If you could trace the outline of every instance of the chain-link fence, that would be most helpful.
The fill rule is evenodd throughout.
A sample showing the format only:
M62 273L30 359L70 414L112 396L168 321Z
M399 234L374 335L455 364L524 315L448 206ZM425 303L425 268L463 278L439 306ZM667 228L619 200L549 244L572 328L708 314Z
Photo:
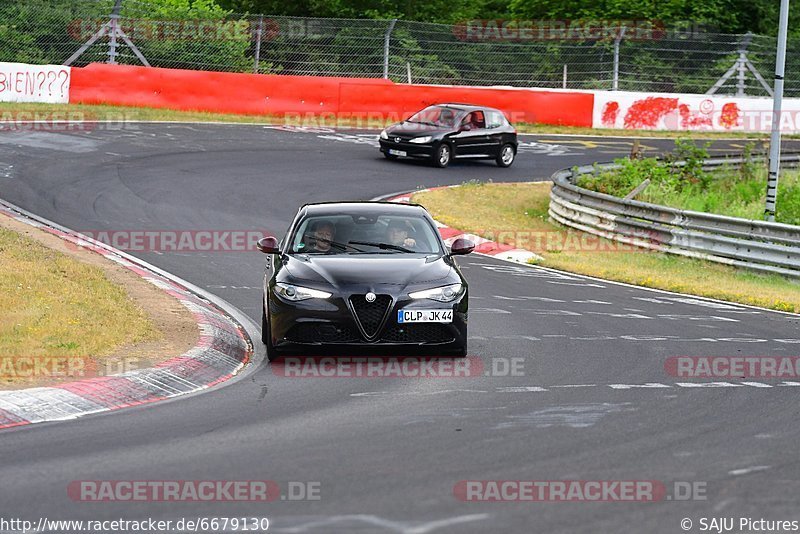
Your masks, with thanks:
M613 90L768 95L775 59L775 38L768 36L716 34L699 30L640 33L617 31L600 38L546 31L517 31L502 21L474 21L455 26L394 20L302 18L230 13L208 4L186 8L174 7L174 3L143 0L28 0L0 5L0 61L83 65L93 62L112 62L172 68L282 74L357 77L386 77L398 82ZM786 96L800 96L800 38L789 41L786 71Z

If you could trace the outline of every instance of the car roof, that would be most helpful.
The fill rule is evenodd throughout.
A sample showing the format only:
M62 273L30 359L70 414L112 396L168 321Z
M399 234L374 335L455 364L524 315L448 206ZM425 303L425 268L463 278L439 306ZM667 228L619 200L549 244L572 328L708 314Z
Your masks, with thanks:
M312 216L328 216L348 214L374 214L376 211L383 215L407 216L414 215L424 215L428 213L423 207L417 204L404 204L392 202L360 201L349 201L347 202L326 202L305 204L301 209L305 210L307 215Z
M438 106L451 108L456 109L463 111L488 110L493 111L500 111L494 108L486 106L481 106L472 104L454 103L443 103L439 104L435 104Z

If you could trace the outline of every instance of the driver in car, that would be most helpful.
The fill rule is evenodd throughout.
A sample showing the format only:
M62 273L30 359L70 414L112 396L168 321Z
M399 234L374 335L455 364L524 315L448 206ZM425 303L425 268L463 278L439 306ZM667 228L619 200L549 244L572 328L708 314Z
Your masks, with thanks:
M313 253L322 253L326 254L331 252L331 243L334 239L336 228L332 222L325 220L313 222L311 230L307 235L307 242L304 252Z
M387 240L390 244L414 250L416 247L416 240L408 236L408 226L405 222L398 220L394 220L389 223L387 231Z

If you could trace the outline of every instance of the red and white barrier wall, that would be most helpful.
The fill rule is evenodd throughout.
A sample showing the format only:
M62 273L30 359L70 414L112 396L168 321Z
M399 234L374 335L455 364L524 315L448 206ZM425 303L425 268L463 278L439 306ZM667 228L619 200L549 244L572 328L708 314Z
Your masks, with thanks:
M81 68L0 63L0 101L106 104L259 115L341 118L353 117L398 120L427 105L444 102L472 102L502 109L515 122L602 128L666 130L767 132L771 129L772 101L768 98L740 98L686 94L665 94L600 91L399 84L384 79L292 76L199 71L119 65L94 64ZM780 121L783 132L800 132L800 99L785 99Z
M652 93L597 91L594 95L592 126L598 128L711 131L769 132L772 124L772 98L730 97L688 94ZM781 131L788 133L800 131L800 98L788 98L783 101L780 119Z

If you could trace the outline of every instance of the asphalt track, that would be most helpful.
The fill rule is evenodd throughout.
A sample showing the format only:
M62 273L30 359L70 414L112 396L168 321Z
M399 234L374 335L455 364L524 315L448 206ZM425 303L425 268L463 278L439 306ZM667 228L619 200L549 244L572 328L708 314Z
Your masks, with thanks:
M285 378L265 364L244 378L209 393L110 414L4 431L0 436L0 516L30 519L170 519L206 517L269 517L270 532L481 532L681 532L680 520L714 517L796 520L799 472L796 386L753 383L731 387L687 387L664 371L664 360L673 355L797 355L800 318L654 292L472 256L459 260L471 285L470 352L486 364L518 358L524 366L522 375L443 379ZM135 125L87 132L5 132L0 135L0 197L75 230L252 230L282 234L299 205L312 201L372 198L382 194L470 180L521 181L547 178L553 170L628 154L629 139L529 136L513 168L501 170L491 163L458 163L443 171L412 162L387 163L374 148L374 132L294 132L256 126ZM256 480L274 480L285 490L289 481L319 482L322 497L316 501L253 503L74 502L66 492L74 480ZM578 502L465 503L454 497L454 485L463 480L662 480L675 498L673 482L700 483L706 500L666 500L658 503ZM133 253L222 297L258 321L264 256L251 252ZM652 153L669 149L673 141L641 140ZM734 152L743 142L717 142L713 152Z

